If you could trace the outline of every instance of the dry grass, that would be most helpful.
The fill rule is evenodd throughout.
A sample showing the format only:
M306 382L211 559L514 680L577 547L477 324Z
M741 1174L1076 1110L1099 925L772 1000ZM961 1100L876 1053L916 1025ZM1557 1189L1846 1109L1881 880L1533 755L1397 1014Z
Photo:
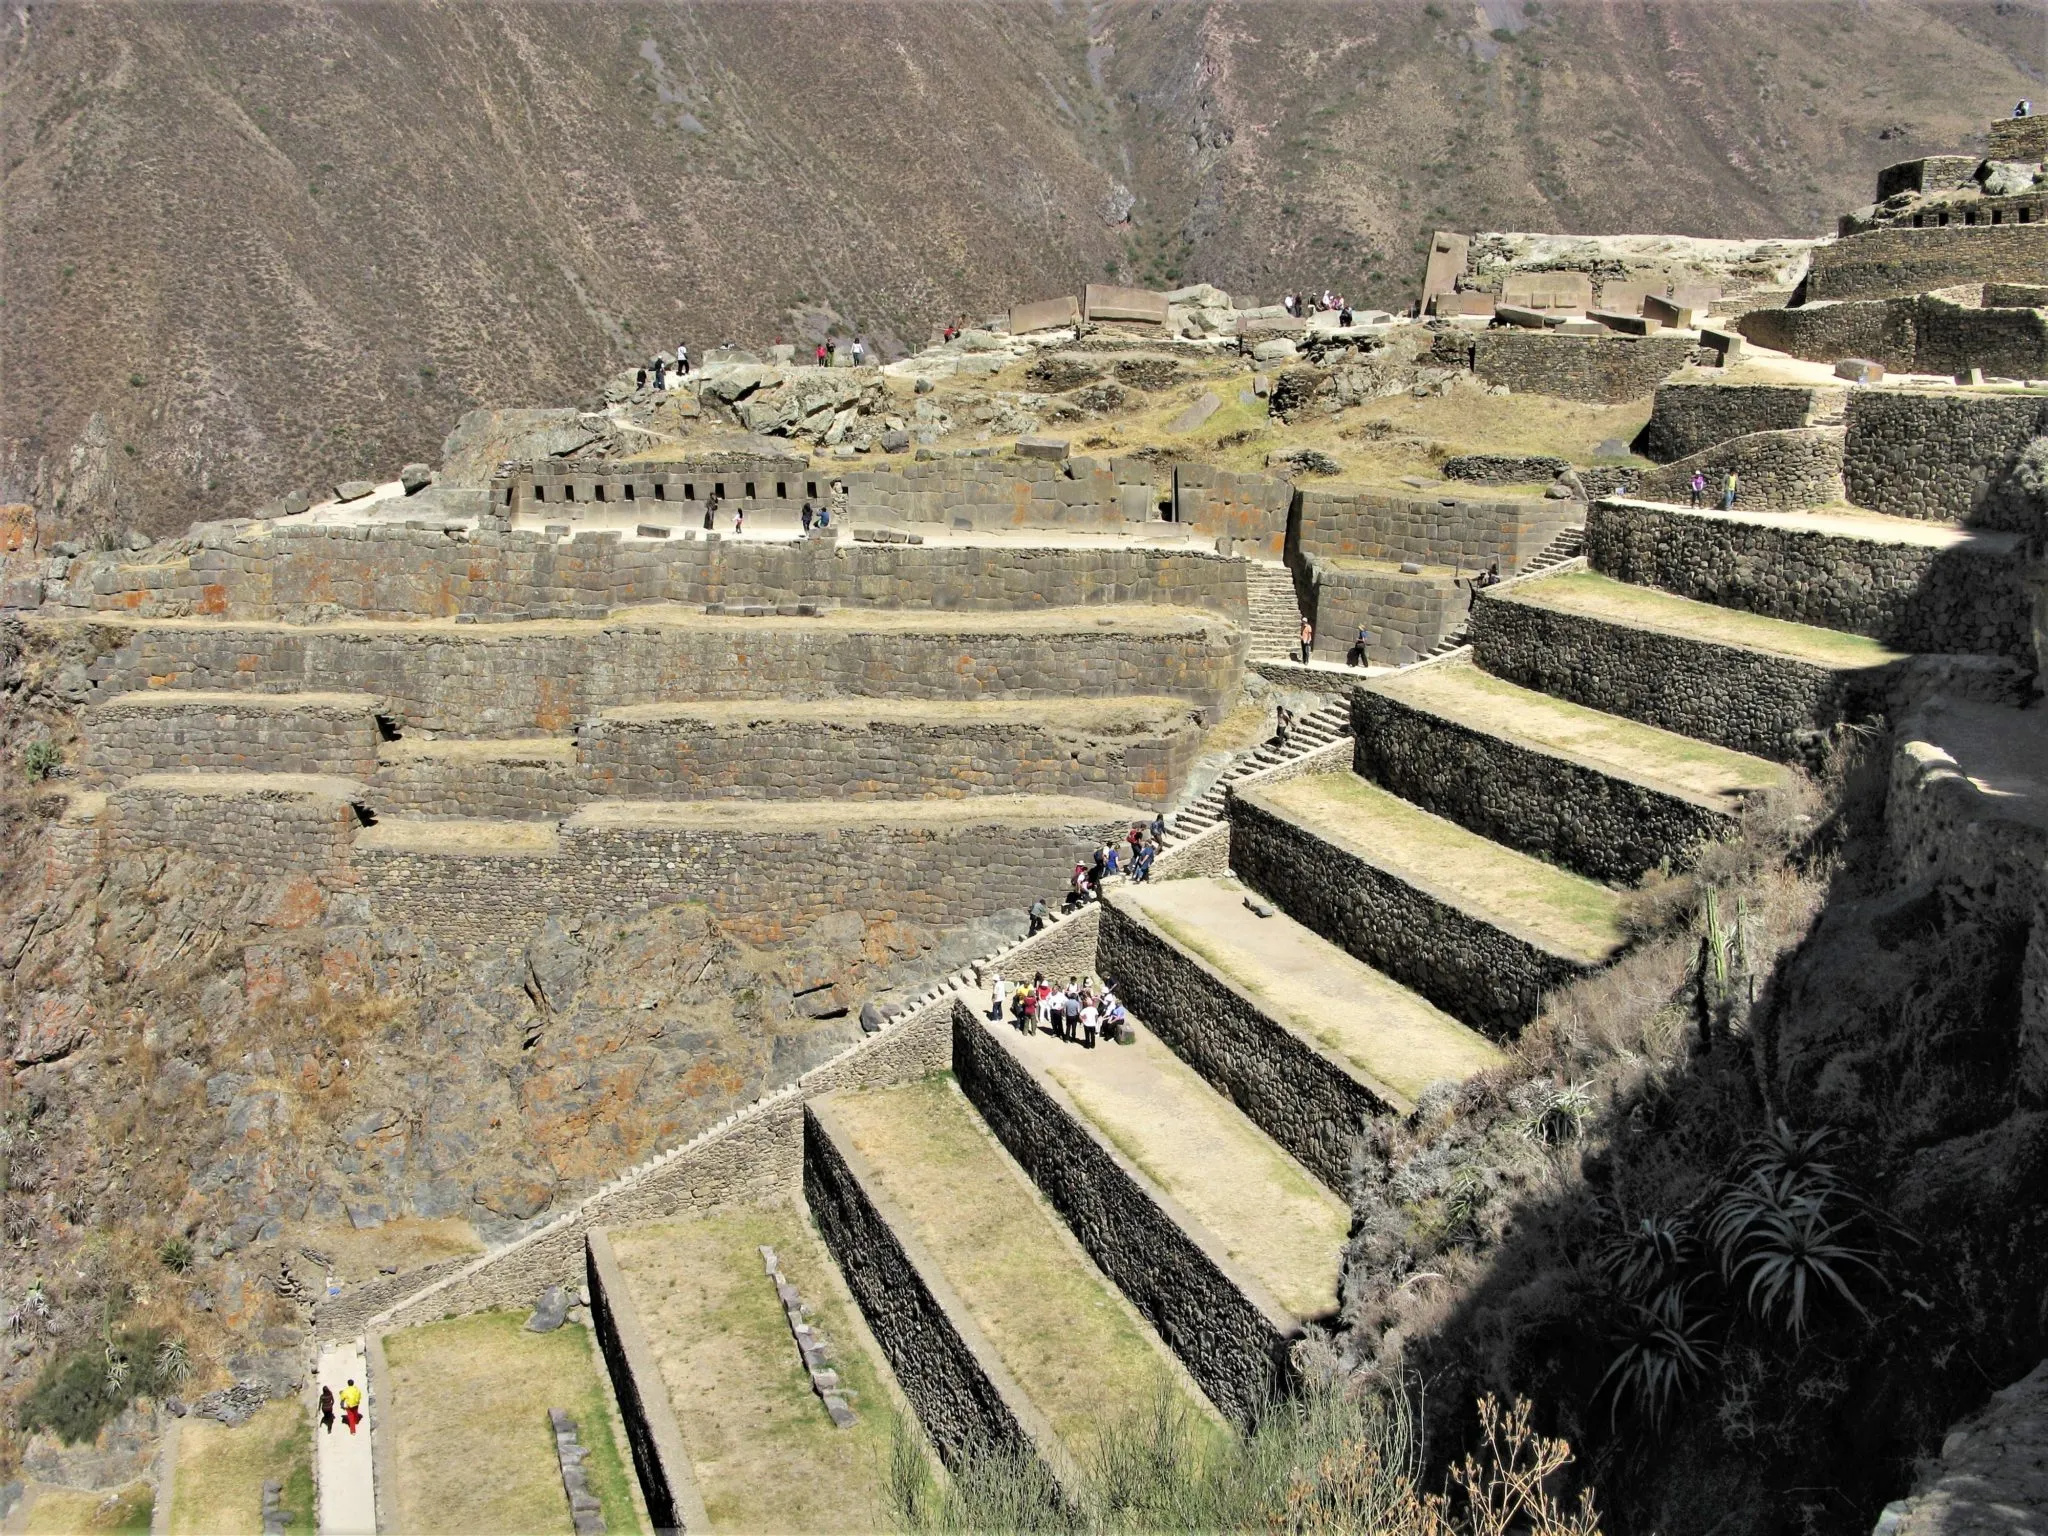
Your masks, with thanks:
M1692 601L1655 589L1627 584L1590 572L1574 572L1513 588L1514 599L1559 611L1617 620L1661 631L1775 653L1830 667L1874 667L1896 660L1901 655L1868 638Z
M591 1484L613 1532L638 1530L622 1454L612 1428L596 1350L586 1329L570 1324L550 1334L527 1333L519 1313L493 1312L395 1332L384 1341L391 1378L384 1429L391 1451L398 1528L408 1532L569 1531L569 1512L547 1410L559 1406L575 1417Z
M800 1208L761 1208L612 1231L613 1244L654 1348L713 1528L735 1531L865 1531L886 1526L888 1461L900 1424L895 1396L831 1260ZM810 1384L758 1248L771 1245L827 1343L859 1422L845 1430L834 1426Z
M1140 1411L1165 1392L1201 1416L1209 1413L1197 1389L1128 1305L1094 1268L1037 1191L1007 1157L950 1078L942 1075L881 1092L848 1095L834 1104L856 1147L1025 1391L1047 1416L1068 1450L1079 1457L1113 1424Z
M234 1429L213 1420L191 1417L180 1426L170 1516L171 1536L261 1536L262 1484L273 1480L283 1484L283 1506L293 1513L295 1530L313 1531L315 1519L311 1429L304 1405L296 1400L268 1404L244 1425Z
M28 1536L145 1536L151 1528L154 1493L150 1483L138 1482L111 1493L90 1492L65 1488L45 1487L38 1490L21 1530Z

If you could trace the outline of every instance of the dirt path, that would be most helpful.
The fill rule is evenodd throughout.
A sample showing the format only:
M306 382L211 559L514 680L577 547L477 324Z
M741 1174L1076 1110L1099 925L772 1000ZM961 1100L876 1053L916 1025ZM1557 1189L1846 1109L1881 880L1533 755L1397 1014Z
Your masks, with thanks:
M1546 750L1619 775L1701 798L1724 808L1740 800L1741 793L1785 784L1790 774L1783 766L1526 689L1481 671L1467 658L1403 673L1369 685L1373 691L1475 729Z
M1428 1002L1280 912L1263 919L1244 906L1245 890L1235 882L1207 878L1170 881L1130 888L1128 898L1176 941L1246 989L1266 1012L1349 1062L1408 1107L1431 1081L1462 1078L1503 1061L1499 1048Z
M339 1406L334 1431L324 1432L316 1414L313 1419L320 1536L373 1536L376 1526L371 1436L380 1432L379 1420L387 1402L365 1397L363 1425L352 1436L342 1421ZM315 1396L322 1385L332 1389L338 1402L350 1379L359 1387L367 1387L368 1373L363 1345L359 1340L323 1349L318 1363Z
M1345 1205L1157 1039L1142 1028L1131 1046L1101 1045L1091 1052L1046 1034L1027 1037L997 1026L1072 1096L1081 1111L1119 1148L1217 1238L1232 1258L1263 1283L1278 1301L1304 1320L1328 1316L1337 1306L1337 1278L1350 1215Z

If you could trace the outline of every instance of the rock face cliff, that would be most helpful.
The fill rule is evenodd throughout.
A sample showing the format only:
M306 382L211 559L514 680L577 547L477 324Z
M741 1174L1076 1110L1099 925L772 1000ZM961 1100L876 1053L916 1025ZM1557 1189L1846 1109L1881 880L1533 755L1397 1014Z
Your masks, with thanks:
M1985 117L2038 90L2038 7L1486 4L866 5L718 5L131 6L83 1L13 9L0 32L7 298L0 329L0 495L65 510L73 529L172 528L317 481L384 475L427 452L464 406L573 400L620 363L677 345L860 332L886 352L947 322L1112 275L1166 286L1202 278L1250 295L1334 286L1356 302L1391 308L1412 296L1428 228L1659 229L1699 235L1817 234L1883 163L1972 143Z

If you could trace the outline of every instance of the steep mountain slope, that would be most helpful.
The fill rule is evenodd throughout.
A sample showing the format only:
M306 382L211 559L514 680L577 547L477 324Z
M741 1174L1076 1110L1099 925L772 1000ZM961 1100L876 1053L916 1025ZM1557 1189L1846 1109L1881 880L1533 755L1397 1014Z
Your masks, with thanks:
M1148 281L1208 279L1253 294L1332 284L1380 305L1412 294L1427 228L1667 229L1700 234L1814 233L1861 201L1881 163L1968 142L2039 79L2048 14L2038 3L1598 3L1124 4L672 4L130 5L70 0L10 10L0 59L5 306L0 319L0 496L65 507L67 528L170 528L301 484L381 470L426 454L468 404L566 402L622 359L674 346L855 327L889 347L945 321L1113 273Z

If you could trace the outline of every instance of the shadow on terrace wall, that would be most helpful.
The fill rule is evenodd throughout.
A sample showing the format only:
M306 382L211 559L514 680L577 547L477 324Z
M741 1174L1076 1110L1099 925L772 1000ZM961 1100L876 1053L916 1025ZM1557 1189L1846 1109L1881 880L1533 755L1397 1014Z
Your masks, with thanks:
M1883 803L1892 742L1880 732L1863 739L1828 795L1756 810L1740 843L1710 852L1697 876L1648 887L1635 900L1650 934L1611 970L1557 995L1523 1038L1525 1061L1426 1104L1415 1126L1382 1129L1368 1150L1346 1283L1346 1318L1367 1357L1391 1326L1408 1342L1379 1356L1426 1390L1430 1455L1440 1471L1472 1442L1474 1397L1488 1391L1532 1398L1542 1427L1570 1440L1613 1531L1732 1533L1866 1530L1951 1426L2048 1354L2048 1054L2022 1001L2048 971L2041 870L1908 878L1886 848ZM1703 1043L1700 1017L1728 999L1702 965L1703 891L1712 884L1724 933L1742 904L1756 988L1735 987L1732 1016ZM1737 1199L1750 1159L1779 1182L1773 1199ZM1763 1136L1782 1119L1796 1147L1770 1155ZM1801 1328L1789 1324L1798 1268L1808 1273ZM1846 1299L1817 1270L1821 1263L1843 1278ZM1788 1284L1769 1306L1771 1277Z

